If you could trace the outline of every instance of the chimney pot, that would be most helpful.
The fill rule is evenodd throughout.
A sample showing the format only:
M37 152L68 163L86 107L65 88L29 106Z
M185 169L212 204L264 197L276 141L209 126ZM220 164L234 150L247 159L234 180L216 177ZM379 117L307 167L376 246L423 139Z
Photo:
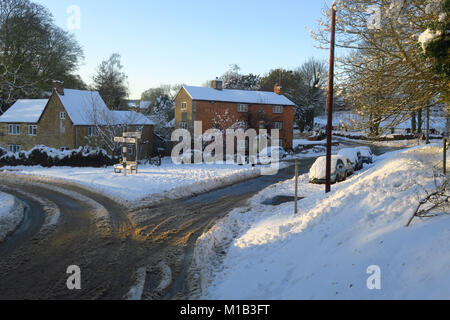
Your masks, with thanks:
M282 87L277 84L279 83L276 83L274 87L274 93L279 94L277 95L281 95L281 93Z
M215 81L214 79L211 83L211 87L217 90L222 91L223 89L223 81L218 79L217 77Z
M64 95L64 81L54 80L53 83L53 87L54 91L55 91L60 95Z

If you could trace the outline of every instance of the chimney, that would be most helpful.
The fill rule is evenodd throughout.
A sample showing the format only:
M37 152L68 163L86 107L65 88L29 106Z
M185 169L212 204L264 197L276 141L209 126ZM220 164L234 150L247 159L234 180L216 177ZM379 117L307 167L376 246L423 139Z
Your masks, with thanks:
M221 91L223 90L223 81L218 79L217 77L215 81L214 79L211 83L211 87L214 89Z
M53 81L53 90L55 91L60 95L64 96L64 81L54 80Z
M276 83L274 87L274 93L279 94L277 95L281 95L281 93L282 87L277 84L279 83Z

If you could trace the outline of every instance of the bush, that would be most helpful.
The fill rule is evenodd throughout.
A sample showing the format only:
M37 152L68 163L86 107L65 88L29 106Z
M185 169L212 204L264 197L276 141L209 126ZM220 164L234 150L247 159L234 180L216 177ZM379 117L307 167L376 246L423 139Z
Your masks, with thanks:
M32 166L39 165L43 167L63 166L76 167L99 167L110 166L118 163L118 160L108 155L106 151L102 149L93 149L86 147L80 147L79 149L67 151L62 151L44 146L37 146L29 151L21 151L18 153L11 153L4 149L0 148L0 167L5 166Z

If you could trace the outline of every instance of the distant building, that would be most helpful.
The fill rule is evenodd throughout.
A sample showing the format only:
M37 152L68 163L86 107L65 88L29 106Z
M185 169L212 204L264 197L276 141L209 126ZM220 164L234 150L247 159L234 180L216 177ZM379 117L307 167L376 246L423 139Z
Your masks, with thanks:
M0 118L0 145L12 152L17 152L21 150L28 150L37 145L41 145L62 150L68 150L89 145L95 140L100 141L98 128L115 127L113 126L127 127L128 131L141 131L143 137L140 147L140 158L151 155L153 142L153 122L141 114L133 111L111 111L105 104L98 92L67 89L59 82L55 82L53 91L49 99L29 100L19 100L6 111ZM100 142L95 146L101 146Z
M204 87L184 86L181 88L175 99L175 129L180 128L187 129L193 133L194 125L194 121L201 121L203 125L203 132L209 129L217 128L221 121L226 121L221 125L230 127L236 124L245 129L268 129L266 130L276 129L280 129L280 145L287 149L292 149L293 143L294 108L295 104L283 95L272 92L237 90L222 89L222 81L216 80L212 82L211 88Z

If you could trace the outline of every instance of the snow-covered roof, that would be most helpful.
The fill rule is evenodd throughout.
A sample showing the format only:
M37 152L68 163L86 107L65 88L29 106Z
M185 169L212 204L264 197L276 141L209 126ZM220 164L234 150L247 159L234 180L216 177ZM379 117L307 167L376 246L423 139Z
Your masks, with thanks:
M98 120L96 121L97 115L107 114L110 111L106 105L98 92L94 91L77 90L69 89L64 89L64 95L57 94L74 125L94 125Z
M111 111L111 114L112 112L114 118L115 124L126 125L152 125L155 123L142 114L137 112L131 111Z
M33 100L19 100L10 107L4 114L0 116L0 123L37 123L39 120L48 102L48 99L37 99Z
M279 95L273 92L238 90L229 90L231 89L217 90L212 88L189 86L184 86L184 88L192 98L194 100L210 101L231 102L236 103L259 104L279 105L286 106L294 106L295 104L283 95Z
M143 114L131 111L111 111L106 105L98 92L68 89L64 89L64 96L56 93L64 107L69 117L75 126L104 125L124 124L137 125L154 125L153 121L144 116ZM40 100L19 100L4 113L0 118L0 123L37 123L39 120L48 102L48 99Z

